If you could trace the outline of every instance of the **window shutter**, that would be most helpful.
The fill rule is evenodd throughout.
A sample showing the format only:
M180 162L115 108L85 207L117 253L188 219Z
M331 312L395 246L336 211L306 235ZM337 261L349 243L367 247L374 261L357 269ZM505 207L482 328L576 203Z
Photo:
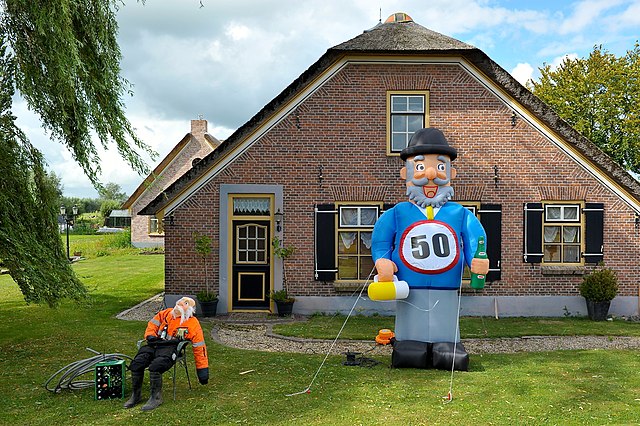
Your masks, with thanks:
M396 205L393 203L384 203L382 209L382 211L380 211L380 215L381 214L394 207Z
M479 212L480 216L480 221L484 228L487 236L486 246L488 258L490 262L489 271L487 275L487 282L493 282L501 279L501 205L497 204L481 204Z
M316 206L315 211L315 271L314 278L318 281L334 281L337 273L335 246L336 248L336 224L337 212L334 204L324 204Z
M600 203L586 203L583 211L585 215L585 252L583 256L586 263L600 263L603 259L603 240L604 218L604 204Z
M542 203L526 203L524 206L524 262L529 263L538 263L542 262L543 256L542 238L543 212L544 212Z

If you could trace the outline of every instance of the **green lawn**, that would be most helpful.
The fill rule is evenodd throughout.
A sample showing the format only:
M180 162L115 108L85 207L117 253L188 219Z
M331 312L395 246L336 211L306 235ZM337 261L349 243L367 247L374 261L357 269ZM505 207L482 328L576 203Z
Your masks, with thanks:
M547 335L560 336L588 335L611 336L640 336L640 323L630 322L620 319L614 319L610 321L592 321L585 317L547 318L504 318L496 319L492 317L461 317L460 322L461 339L474 338L494 338L528 336L543 336ZM287 336L293 336L311 338L334 339L345 321L346 317L342 315L314 315L306 322L282 324L273 326L274 332ZM369 340L373 339L381 328L394 329L394 317L364 316L352 316L348 321L340 337L348 339Z
M264 424L277 425L405 425L450 424L454 425L573 424L636 424L640 410L640 356L634 351L620 350L564 351L530 354L471 356L470 372L456 372L453 381L453 402L445 404L442 398L449 391L450 373L432 370L389 369L390 357L379 357L380 364L371 368L342 366L343 355L330 356L316 378L310 393L289 397L285 395L305 390L324 358L323 353L309 355L272 353L237 350L215 344L207 337L211 376L210 383L204 387L195 382L193 391L189 391L183 373L179 378L177 402L172 401L168 374L165 385L165 403L155 411L143 414L138 408L123 410L121 400L95 401L91 388L53 394L44 389L43 384L53 373L72 362L91 357L86 347L109 353L119 352L134 356L136 340L142 336L146 323L115 320L117 313L161 291L163 286L163 255L141 256L132 251L124 254L101 255L75 264L74 268L90 290L92 303L77 305L66 301L57 311L47 307L26 305L13 281L6 275L0 276L0 396L0 424L29 425L193 424L206 425ZM563 330L565 322L555 323L556 319L537 319L519 325L514 321L504 321L506 329L535 330L549 320L551 329ZM637 335L637 326L616 321L597 325L620 333ZM502 324L503 320L477 319L476 330L465 326L470 334L483 334L489 321ZM310 323L323 320L339 322L345 318L315 317ZM211 322L203 321L204 333L209 336ZM365 319L357 317L352 319L356 330ZM390 321L380 317L372 319L371 325L377 330L377 321ZM142 393L148 396L148 383Z

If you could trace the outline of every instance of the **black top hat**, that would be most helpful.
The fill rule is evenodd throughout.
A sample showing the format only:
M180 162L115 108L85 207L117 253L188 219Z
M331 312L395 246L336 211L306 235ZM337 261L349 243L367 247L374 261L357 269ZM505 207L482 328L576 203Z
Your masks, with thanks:
M436 128L424 128L415 132L412 136L406 148L402 150L400 156L402 160L406 160L408 157L423 154L444 154L449 156L451 160L455 160L457 156L457 150L449 145L442 131Z

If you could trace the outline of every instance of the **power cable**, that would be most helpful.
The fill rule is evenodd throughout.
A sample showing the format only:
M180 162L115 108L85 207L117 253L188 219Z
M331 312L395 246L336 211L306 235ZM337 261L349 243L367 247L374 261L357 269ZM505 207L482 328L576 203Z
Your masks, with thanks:
M45 382L44 387L49 391L55 393L59 393L64 389L72 390L85 388L94 386L95 380L75 380L79 377L95 370L95 365L100 362L122 360L127 359L131 362L132 358L127 355L118 353L108 354L103 354L90 348L85 349L96 354L95 356L74 362L62 368L55 373ZM58 380L54 387L49 386L57 376Z

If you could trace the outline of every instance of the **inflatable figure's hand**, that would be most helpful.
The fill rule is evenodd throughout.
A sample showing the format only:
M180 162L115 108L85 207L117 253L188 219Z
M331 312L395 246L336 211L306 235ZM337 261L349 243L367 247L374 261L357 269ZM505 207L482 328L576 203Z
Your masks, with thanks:
M394 274L398 270L396 264L392 260L381 258L376 261L375 265L378 275L380 282L392 282Z
M486 275L488 273L489 269L489 259L473 258L470 267L471 273L478 274Z
M408 284L404 281L399 281L395 275L393 277L393 281L378 281L380 275L376 275L373 283L370 284L367 290L369 299L378 301L403 299L408 297L409 291Z

